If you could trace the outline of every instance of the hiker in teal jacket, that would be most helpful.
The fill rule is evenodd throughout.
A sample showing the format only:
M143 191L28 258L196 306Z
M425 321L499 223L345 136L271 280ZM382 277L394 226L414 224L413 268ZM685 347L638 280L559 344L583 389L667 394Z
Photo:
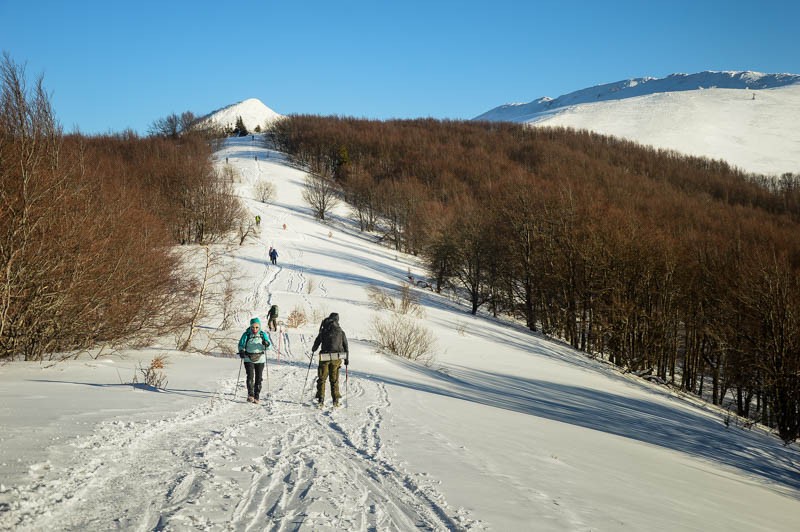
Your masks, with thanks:
M261 323L259 317L255 317L250 320L250 326L243 334L239 342L238 347L239 356L243 359L247 377L248 402L259 404L259 397L262 385L262 378L266 360L266 351L271 345L268 335L261 328Z

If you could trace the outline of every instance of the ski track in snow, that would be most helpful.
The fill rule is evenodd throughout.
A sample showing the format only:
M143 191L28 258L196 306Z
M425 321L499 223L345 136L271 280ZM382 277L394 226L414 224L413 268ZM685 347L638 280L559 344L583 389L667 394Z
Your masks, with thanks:
M473 520L465 510L449 508L434 478L405 470L381 436L381 427L392 404L385 385L376 380L349 379L343 409L318 410L311 401L315 371L307 363L313 337L279 328L281 345L280 364L272 351L265 371L261 405L246 404L242 385L236 394L236 380L219 379L215 397L169 419L102 422L91 436L70 444L68 467L56 470L47 463L31 469L32 483L19 489L14 504L0 513L0 530L233 530L240 531L351 530L356 531L469 530L486 528L480 521ZM263 272L239 306L254 315L269 304L274 286L285 282L285 290L300 295L310 307L311 301L304 292L309 280L303 272L303 252L288 246L282 252L294 267L272 266L266 257ZM241 309L236 316L239 323L249 321ZM317 288L326 296L328 291L321 282Z
M173 418L155 421L104 423L89 439L73 444L75 463L63 471L44 470L35 482L20 492L16 507L2 515L0 527L19 530L102 530L110 528L160 530L409 530L468 530L474 526L466 514L450 509L432 479L405 471L386 449L379 432L391 400L383 383L353 378L349 385L348 408L318 411L309 401L297 402L307 369L289 352L290 361L269 366L270 392L261 406L246 404L241 390L233 401L234 380L222 380L216 397Z

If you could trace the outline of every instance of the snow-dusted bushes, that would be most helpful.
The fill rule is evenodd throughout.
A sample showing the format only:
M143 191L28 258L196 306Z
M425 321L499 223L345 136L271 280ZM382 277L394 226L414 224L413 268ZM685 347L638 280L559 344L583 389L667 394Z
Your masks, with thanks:
M412 315L420 318L424 317L424 310L420 305L418 296L409 285L404 283L399 290L399 298L395 298L386 290L373 286L368 286L366 290L369 299L373 306L377 310L386 310L403 315Z
M399 298L394 297L387 291L371 285L367 289L369 299L376 310L383 311L374 317L372 324L372 332L375 343L384 351L393 355L412 360L428 363L432 362L435 345L435 339L431 331L424 326L419 318L424 317L424 310L419 304L418 296L407 284L403 284L399 291Z
M404 358L428 363L432 362L435 346L435 339L433 333L422 325L419 320L407 315L393 313L389 316L381 315L375 315L372 325L373 338L379 348L390 354Z

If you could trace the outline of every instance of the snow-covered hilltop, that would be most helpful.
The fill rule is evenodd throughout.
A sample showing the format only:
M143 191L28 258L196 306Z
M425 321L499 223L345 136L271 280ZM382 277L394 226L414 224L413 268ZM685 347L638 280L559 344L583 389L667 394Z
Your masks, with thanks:
M270 124L284 116L276 112L267 106L257 98L250 98L234 104L226 106L203 117L198 122L198 126L202 128L213 127L224 129L234 128L239 117L241 117L248 130L252 131L258 128L263 129Z
M636 78L583 89L553 99L545 97L527 103L502 105L478 116L474 120L505 121L586 129L633 140L640 143L690 154L725 160L747 171L767 174L800 173L800 129L796 125L800 119L800 74L767 74L747 71L742 72L704 72L693 74L674 74L664 78Z

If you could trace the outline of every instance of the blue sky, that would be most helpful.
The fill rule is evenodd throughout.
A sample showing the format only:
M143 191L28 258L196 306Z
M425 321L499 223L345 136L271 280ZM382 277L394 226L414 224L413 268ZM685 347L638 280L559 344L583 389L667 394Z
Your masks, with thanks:
M629 78L715 70L747 70L800 73L800 45L797 41L800 1L582 1L390 1L242 0L231 2L151 0L126 1L0 0L0 49L25 66L29 79L41 75L65 131L79 130L90 134L122 131L131 128L144 135L154 119L188 110L200 115L255 96L277 112L354 116L380 119L424 117L469 119L506 102L524 102Z

